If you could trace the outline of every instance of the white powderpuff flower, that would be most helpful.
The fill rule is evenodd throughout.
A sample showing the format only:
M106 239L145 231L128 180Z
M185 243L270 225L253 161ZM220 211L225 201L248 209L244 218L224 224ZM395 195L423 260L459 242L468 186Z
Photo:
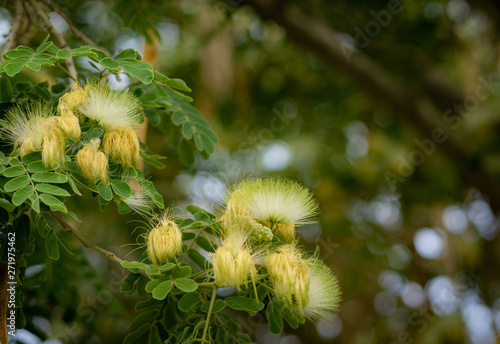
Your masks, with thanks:
M234 192L237 196L236 206L245 209L249 216L255 219L269 222L273 224L291 224L300 225L313 222L314 217L319 213L319 208L317 203L309 189L294 181L286 179L272 178L267 178L263 179L248 179L240 183Z
M140 100L129 91L121 91L111 90L107 84L92 84L86 86L86 92L85 97L82 102L76 107L82 114L98 123L107 129L111 128L129 126L136 126L141 122L142 116L138 108L140 105Z
M41 150L44 138L50 134L51 130L55 125L53 114L55 109L47 103L37 102L32 102L25 104L12 107L6 112L5 117L1 124L1 129L4 140L9 141L25 148L21 148L21 155L25 155L37 150Z
M336 276L332 272L329 267L325 265L322 261L316 260L312 264L310 278L308 301L303 310L305 318L315 321L331 317L339 308L341 300L341 290Z
M249 216L269 228L285 242L292 243L295 239L295 226L299 226L305 224L314 222L314 218L319 212L319 208L317 203L309 189L294 181L286 179L264 178L266 179L246 179L235 186L226 199L226 206L225 213L223 217L224 222L231 222L233 217L244 216Z

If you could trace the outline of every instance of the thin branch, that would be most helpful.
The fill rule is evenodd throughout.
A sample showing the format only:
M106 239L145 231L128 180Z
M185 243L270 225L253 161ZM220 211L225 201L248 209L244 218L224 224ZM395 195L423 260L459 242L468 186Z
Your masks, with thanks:
M68 234L72 235L81 242L84 247L91 249L99 253L105 257L109 260L114 262L120 265L124 260L120 258L115 254L99 246L85 237L81 234L63 219L62 215L56 212L47 213L58 222L65 231ZM207 282L203 283L198 283L198 288L210 289L214 287L214 282ZM144 271L139 269L138 273L150 279L150 276ZM124 269L128 271L125 267Z
M105 48L99 46L95 43L83 33L77 29L71 19L67 16L65 12L62 11L58 8L49 0L42 0L42 2L52 10L58 14L65 20L73 34L77 38L86 44L93 46L98 49L104 52L106 55L111 56L110 52Z
M53 212L49 212L50 216L54 218L63 228L65 232L73 236L79 240L83 245L83 246L91 249L99 253L104 256L109 260L114 262L120 265L124 260L120 258L113 253L99 246L86 238L65 221L59 213ZM139 273L144 276L149 278L149 275L145 272L139 269Z
M22 20L24 12L22 0L16 0L15 5L15 16L13 24L8 36L7 40L4 46L0 55L0 62L3 58L2 57L4 53L14 48L17 42L17 39L21 29Z
M48 16L42 9L38 4L36 0L29 0L31 6L35 11L38 16L42 21L42 23L47 30L55 37L58 43L61 48L70 50L71 49L61 33L58 32L52 24ZM69 72L72 78L77 82L77 72L75 66L74 61L72 57L71 57L66 60L66 64Z

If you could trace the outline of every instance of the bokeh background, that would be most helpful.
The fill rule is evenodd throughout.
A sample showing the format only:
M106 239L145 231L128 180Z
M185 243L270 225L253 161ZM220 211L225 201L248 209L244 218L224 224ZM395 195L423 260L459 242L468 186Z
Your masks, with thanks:
M499 238L500 180L500 67L499 63L500 5L494 0L468 1L266 0L88 1L59 0L55 2L85 34L113 53L125 48L156 49L144 39L152 28L159 32L157 68L169 76L184 79L193 90L194 103L219 135L218 149L207 161L199 157L192 167L183 166L164 133L151 125L146 139L151 151L167 157L165 170L146 165L147 172L167 203L181 212L184 205L195 204L211 211L220 203L226 185L244 176L271 176L295 179L312 189L321 207L319 223L301 228L302 244L312 251L319 244L319 253L338 276L344 294L341 311L335 319L286 331L278 337L268 333L264 317L241 316L237 319L257 343L297 344L302 343L447 343L500 344L500 243ZM136 313L133 307L139 297L120 294L118 282L125 275L121 268L68 238L78 255L40 263L45 254L43 246L32 255L25 295L27 329L17 332L17 343L120 343ZM102 212L88 194L70 207L84 220L77 226L84 235L121 256L136 257L142 218L119 215L112 205ZM6 35L13 21L11 3L4 0L0 9L0 33ZM49 17L73 48L80 45L60 16L53 12ZM38 74L25 73L28 79L55 82L64 76L49 68ZM40 42L47 33L33 26L24 39ZM131 81L126 77L109 79L113 88L125 88ZM91 73L86 60L77 60L78 67Z

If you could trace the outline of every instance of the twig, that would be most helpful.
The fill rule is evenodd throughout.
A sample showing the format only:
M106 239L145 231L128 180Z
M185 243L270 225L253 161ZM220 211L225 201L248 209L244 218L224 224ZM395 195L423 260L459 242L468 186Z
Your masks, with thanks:
M52 24L48 16L37 3L36 0L29 0L31 7L35 10L36 14L40 17L44 26L56 39L58 43L61 48L70 50L71 49L61 33L58 32ZM69 72L73 80L77 81L77 72L75 66L74 61L72 57L66 59L66 64Z
M120 258L115 254L99 246L85 237L65 221L62 217L62 215L56 212L47 213L58 222L62 226L66 233L72 235L81 242L83 246L93 250L99 253L105 257L109 260L114 262L120 265L124 260ZM198 283L198 288L202 288L206 289L213 288L216 284L213 282L207 282L203 283ZM150 276L144 271L139 269L138 273L150 279ZM128 271L125 267L124 269Z
M217 292L218 288L214 285L213 289L212 298L210 303L208 312L207 317L206 323L204 328L203 335L201 341L202 344L204 344L206 340L206 336L208 331L210 320L211 315L215 301L217 294Z
M1 52L0 61L3 60L3 54L8 51L14 48L16 44L18 35L19 35L21 29L21 25L24 11L23 4L22 0L16 0L15 5L15 12L16 12L14 21L6 42Z
M86 238L76 230L72 227L62 218L61 214L54 212L49 212L50 216L54 218L63 228L65 232L73 236L79 240L83 245L83 246L91 249L99 253L104 256L109 260L114 262L120 265L124 260L120 258L113 253L104 249ZM139 273L144 276L149 278L149 275L145 272L139 269Z
M53 11L60 15L66 22L74 35L76 37L86 44L93 46L98 49L104 52L106 55L111 56L110 52L105 48L99 46L79 30L75 26L71 19L67 16L65 12L62 11L58 8L49 0L43 0L41 1Z

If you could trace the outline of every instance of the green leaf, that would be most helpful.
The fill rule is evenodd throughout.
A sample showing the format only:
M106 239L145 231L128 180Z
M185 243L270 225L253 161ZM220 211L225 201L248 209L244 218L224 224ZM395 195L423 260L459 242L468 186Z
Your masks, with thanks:
M150 326L150 324L144 324L136 330L126 336L123 341L123 344L128 344L132 343L138 339L147 331Z
M45 167L41 161L36 161L31 163L27 166L27 168L28 172L33 173L43 172L47 172L55 169L57 167L48 167L50 168Z
M0 207L1 207L9 212L13 212L16 207L16 206L12 204L12 203L5 199L1 198L0 199Z
M157 286L154 289L152 293L153 298L157 299L158 300L163 300L168 294L172 288L174 282L170 280L168 280L161 283Z
M88 142L94 138L99 138L103 136L104 132L104 130L100 128L96 127L97 128L94 128L87 133L86 132L85 136L82 141L84 142Z
M120 286L120 291L125 292L132 292L135 290L135 286L136 282L143 276L137 273L133 273L131 272L123 281L121 287Z
M57 237L57 239L59 243L70 255L74 255L73 251L72 250L70 245L64 240L59 237Z
M50 172L44 172L40 173L36 173L32 175L32 177L33 181L37 182L48 183L65 183L68 181L68 177L66 175Z
M148 264L135 261L123 261L120 263L122 267L132 270L135 270L132 272L136 272L140 269L144 269L149 266L148 265Z
M178 308L182 311L187 312L202 302L202 300L201 296L197 293L187 293L189 294L185 294L179 301L178 304Z
M190 279L184 278L178 278L176 279L175 280L175 286L179 289L185 292L187 292L189 293L194 291L198 288L198 284L194 281Z
M173 274L173 278L176 279L181 278L185 278L191 275L192 274L192 270L190 266L182 266Z
M196 240L196 243L202 248L208 252L215 252L216 248L216 246L212 243L205 237L200 235Z
M212 313L217 313L224 309L226 305L226 303L222 300L218 299L216 300L215 301L212 309ZM201 307L201 311L207 313L208 313L211 301L206 301Z
M13 193L12 202L15 206L18 206L25 202L27 198L31 196L34 192L33 186L29 184Z
M159 271L168 271L172 269L177 265L173 263L168 262L170 263L167 263L159 267Z
M59 187L53 185L47 184L36 184L36 186L35 187L37 191L44 193L46 193L58 196L63 196L67 197L71 196L67 191Z
M114 192L119 196L126 199L130 198L132 194L132 191L129 185L129 184L124 181L113 179L111 182L111 186Z
M208 261L206 259L200 252L194 249L190 249L188 252L188 257L201 268L204 269L210 269L214 266Z
M19 176L25 174L25 170L23 166L15 166L7 168L4 172L3 171L4 176L10 178Z
M12 179L4 185L4 190L7 192L12 192L17 190L29 184L30 183L30 179L28 176L24 175L25 176L20 176L13 179Z
M157 279L154 279L150 281L146 284L145 289L148 292L152 292L161 282L168 280L165 278L161 278Z
M129 206L124 202L120 202L118 205L118 210L120 214L124 214L128 213L132 211L132 208Z
M186 205L186 210L190 213L194 215L199 212L206 212L206 210L198 206L190 204L192 205Z
M138 311L158 306L160 304L159 301L152 298L148 298L148 299L137 302L136 307L135 305L135 310Z
M49 230L46 236L45 247L46 245L47 252L49 257L54 260L58 260L60 256L57 237L55 232L53 229Z
M225 299L227 305L232 308L236 310L247 311L245 312L252 313L257 312L264 308L264 304L260 302L261 303L257 303L255 299L237 296L232 296L234 297L229 297Z
M12 100L13 94L13 90L9 78L0 78L0 101L3 102L9 102Z
M162 344L163 342L160 336L158 327L159 326L155 325L151 328L148 339L148 344Z
M101 197L107 201L111 201L113 197L113 194L112 189L110 185L105 185L101 183L100 182L97 186L97 190L98 190Z
M41 194L39 197L42 202L50 207L51 209L65 213L67 212L67 209L65 205L59 200L53 196L46 194Z
M182 91L191 92L191 90L186 84L183 80L179 79L171 79L167 81L166 80L166 84L172 88L177 89Z
M194 164L195 160L194 152L193 151L189 144L186 140L182 139L179 144L178 151L181 162L188 166Z
M269 303L266 310L266 316L269 322L269 331L273 334L277 335L281 333L283 330L284 325L283 323L283 319L280 313L276 307L275 306L273 302L269 302Z
M38 213L40 213L40 202L39 198L35 196L35 199L31 199L31 205L32 209L36 211Z
M139 316L135 318L133 322L129 325L129 328L134 328L152 320L158 315L159 311L158 309L153 309L140 314Z

